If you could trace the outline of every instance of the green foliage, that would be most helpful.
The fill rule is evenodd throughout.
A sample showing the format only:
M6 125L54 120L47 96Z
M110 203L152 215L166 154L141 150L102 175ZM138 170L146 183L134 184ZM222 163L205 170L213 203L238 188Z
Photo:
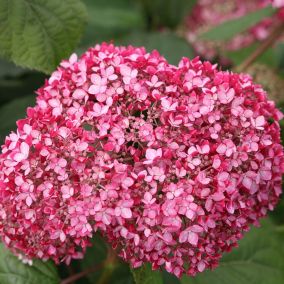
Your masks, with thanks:
M148 21L148 28L153 29L163 27L174 28L180 24L183 20L185 16L186 16L197 1L195 0L139 0L142 4L146 17Z
M284 76L284 44L282 40L279 44L278 43L275 49L275 52L277 60L277 66L279 70L280 75Z
M2 105L7 103L18 98L32 94L37 89L44 83L44 74L21 68L17 66L11 62L4 60L0 60L0 109ZM11 113L7 118L12 120L15 126L15 118L18 117L16 113ZM5 119L5 124L7 119Z
M235 67L239 65L253 52L254 52L257 47L259 47L259 44L255 43L247 47L237 50L233 51L228 51L226 52L226 56L231 60ZM257 62L260 63L264 64L272 68L275 68L279 65L276 51L273 49L268 49L266 52L259 57Z
M5 57L13 61L18 65L42 71L49 74L57 65L61 59L67 57L77 44L80 38L85 25L86 13L84 5L78 0L67 0L63 1L51 0L0 0L0 54Z
M103 284L107 283L116 284L134 284L134 280L129 267L126 263L117 258L113 259L109 259L108 253L110 249L102 237L97 233L93 238L93 246L88 249L84 259L80 262L81 270L87 269L91 267L99 267L96 271L87 275L87 278L90 283Z
M140 8L136 1L122 0L110 0L106 1L100 0L84 0L87 7L88 15L88 24L83 37L81 45L81 49L83 52L86 48L103 41L109 41L114 40L120 38L126 34L135 30L142 30L145 26L145 19L144 19Z
M0 58L0 80L4 78L2 77L14 77L19 76L25 73L27 71L21 68L18 68L16 65L11 62L5 60L1 60Z
M216 27L214 27L201 35L201 38L208 40L228 40L230 39L239 33L240 33L246 30L260 21L264 18L272 15L275 11L272 7L268 7L252 12L244 16L237 19L231 20L229 20L221 24Z
M38 283L46 284L59 284L60 282L55 266L50 262L45 263L37 260L33 261L33 265L31 266L22 263L18 258L13 255L0 243L0 284L40 284Z
M137 269L132 269L132 271L135 281L136 284L162 284L163 282L162 276L160 272L158 271L153 271L150 265L148 263Z
M0 108L0 122L1 120L0 129L0 140L2 144L4 141L5 136L11 132L11 130L16 130L16 121L19 119L25 118L26 114L26 111L27 107L32 106L35 104L35 95L28 95L30 96L25 96L12 101L4 105Z

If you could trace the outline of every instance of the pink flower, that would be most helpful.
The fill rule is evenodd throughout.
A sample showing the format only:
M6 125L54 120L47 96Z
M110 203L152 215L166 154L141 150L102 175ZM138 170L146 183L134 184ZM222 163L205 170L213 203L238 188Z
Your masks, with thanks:
M123 82L127 85L131 83L133 79L134 80L137 77L138 71L137 69L131 69L129 66L125 65L121 65L120 68L120 72L122 76L123 74Z
M178 103L177 102L173 103L171 103L171 100L166 98L162 98L161 103L162 107L164 111L175 111L177 106L178 106Z
M149 87L156 88L157 88L164 84L161 80L160 82L158 76L154 75L153 75L151 79L151 81L146 81L146 83Z
M278 8L283 7L284 5L284 1L282 0L272 0L272 6Z
M265 124L265 119L263 115L256 117L255 119L251 118L252 125L257 129L261 130L265 129L263 127Z
M62 186L61 188L62 196L64 199L67 199L74 195L74 188L66 186Z
M99 231L118 252L120 256L136 268L149 261L155 269L162 267L179 277L185 274L192 275L216 267L223 252L231 250L247 229L277 205L281 191L281 181L284 170L284 155L280 140L279 121L283 116L267 98L265 91L247 75L220 71L217 66L197 58L190 60L184 57L177 67L169 64L158 52L146 53L145 48L119 47L105 43L91 48L78 59L75 55L62 63L43 87L39 89L36 105L27 109L27 117L17 122L17 131L6 138L0 157L0 235L3 242L17 255L22 254L29 261L34 258L70 263L71 259L82 258L95 232Z
M147 160L142 163L145 164L151 164L153 163L155 159L163 157L162 156L162 150L161 148L156 150L150 148L146 150L146 154L145 155Z
M227 89L223 89L225 88L221 87L218 93L218 97L220 101L222 104L226 104L230 103L233 99L235 95L235 90L233 88Z
M234 143L229 139L225 139L217 148L216 151L220 154L227 155L225 156L229 157L234 153L236 152L236 147Z
M199 239L198 232L202 232L203 231L201 227L200 226L197 226L190 228L184 231L182 231L179 237L179 242L182 243L187 242L191 244L193 246L197 246L198 240Z
M98 117L103 115L107 113L109 108L110 107L103 105L105 106L100 105L99 103L95 103L93 107L93 111L92 113L94 117Z
M152 141L154 139L153 130L153 126L150 124L146 124L142 125L139 129L139 137L141 140L146 142L147 141Z
M118 77L117 73L116 75L115 72L114 67L112 66L107 67L105 70L102 70L102 75L106 78L108 79L106 80L112 81L116 80Z
M79 100L84 98L88 95L87 94L83 89L76 89L73 94L72 96L74 99L78 99Z
M57 116L61 114L62 112L62 106L59 100L57 99L50 99L49 101L48 99L48 104L53 108L52 113L55 116Z
M30 149L29 145L25 142L21 142L19 149L19 152L14 155L14 157L13 157L16 162L20 162L28 158Z
M97 74L92 74L91 77L91 81L93 84L89 87L88 92L95 95L102 94L106 91L107 87L107 79L105 78L103 78Z
M123 201L120 201L114 211L115 215L115 216L119 217L120 216L124 218L128 219L132 217L132 212L130 208L132 207L133 203L133 201L131 200L127 200Z

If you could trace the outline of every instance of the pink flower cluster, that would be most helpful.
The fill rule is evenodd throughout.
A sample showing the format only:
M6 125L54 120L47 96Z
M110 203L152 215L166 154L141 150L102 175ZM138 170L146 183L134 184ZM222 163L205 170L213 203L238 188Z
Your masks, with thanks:
M16 254L23 254L29 258L52 259L58 262L82 257L91 237L95 231L100 230L124 260L139 268L144 262L150 262L154 270L162 267L179 277L184 273L192 275L217 266L222 253L234 247L251 224L258 224L258 220L274 208L281 193L281 179L284 168L283 148L280 144L280 131L278 121L282 116L272 101L268 101L264 89L254 84L248 75L219 71L215 65L195 59L183 58L177 67L171 65L155 51L147 54L144 48L116 47L111 44L102 44L90 49L79 59L73 54L68 61L64 61L39 91L36 106L28 109L26 118L17 122L18 130L7 137L0 158L0 234L4 243Z
M284 0L268 0L272 5L272 6L276 8L280 8L284 7ZM261 0L263 1L265 0Z
M190 15L188 17L186 21L187 30L185 35L187 39L193 46L198 54L208 59L212 59L218 55L218 50L237 50L248 46L253 43L265 40L270 35L271 31L277 23L284 20L284 0L252 0L248 1L238 0L198 0ZM276 8L281 8L273 16L265 18L245 32L237 35L231 40L225 43L205 41L202 41L199 37L202 33L229 20L237 19L267 6L271 5Z

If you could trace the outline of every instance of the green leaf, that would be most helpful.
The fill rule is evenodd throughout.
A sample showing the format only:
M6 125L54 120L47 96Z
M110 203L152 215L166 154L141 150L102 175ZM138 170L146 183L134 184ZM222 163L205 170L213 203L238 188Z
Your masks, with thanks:
M148 20L148 28L153 30L163 27L161 28L167 27L172 29L178 26L183 20L186 15L189 14L192 7L196 4L197 0L140 0L144 9L145 16Z
M284 209L284 200L283 193L280 198L280 200L277 206L274 211L270 213L270 216L276 223L281 224L283 224L282 225L284 229L284 213L283 215ZM281 132L282 138L282 145L284 141L283 139L284 133L283 131ZM282 189L283 191L283 187L282 185ZM284 237L284 234L283 235Z
M59 284L60 280L55 266L50 262L44 262L37 260L33 261L33 265L31 266L24 264L16 257L9 252L9 250L4 247L4 245L0 244L0 284L40 284L38 283L46 284Z
M0 54L5 57L13 61L18 65L42 71L49 74L58 64L61 59L67 57L72 51L78 43L83 31L87 17L85 7L79 0L67 0L63 1L53 0L0 0Z
M143 17L142 12L138 5L136 1L128 0L119 0L121 1L113 0L104 1L100 0L84 0L87 7L89 21L83 37L82 41L80 45L80 51L85 51L85 49L95 44L105 41L110 41L115 39L120 38L126 34L135 30L142 30L145 26L145 20Z
M223 40L225 41L230 39L236 35L237 34L247 30L247 29L251 27L263 19L263 18L268 17L274 14L275 11L276 10L270 7L268 7L252 12L242 17L232 20L227 21L217 26L202 34L200 37L207 40Z
M278 75L282 75L283 78L284 76L284 44L283 42L279 42L276 46L276 56L277 66L280 72L279 73L281 72L282 73Z
M20 98L16 99L0 107L0 122L1 120L0 129L0 138L1 144L4 140L5 136L11 132L12 130L16 130L16 120L25 118L26 114L26 110L28 106L34 106L35 102L35 95L29 95L31 96L27 96Z
M3 104L31 94L37 89L44 83L45 78L43 74L35 71L33 72L29 70L18 76L8 76L0 77L0 108Z
M227 51L225 52L225 56L229 58L233 63L236 66L241 64L248 56L254 52L259 45L259 44L256 43L241 49L232 51ZM273 48L270 48L260 56L259 57L256 62L264 64L272 68L276 68L277 67L279 63L277 59L276 52Z
M136 46L144 46L147 50L149 52L155 49L159 51L161 55L162 55L172 64L176 64L180 61L182 57L190 57L190 58L194 57L194 51L185 40L179 37L172 33L168 32L155 32L151 33L134 33L123 39L118 43L126 44L130 44Z
M163 284L180 284L180 280L173 274L169 273L164 269L162 271L163 280Z
M129 267L127 263L120 261L120 259L110 260L107 259L108 250L108 246L102 237L97 233L93 238L93 247L88 248L83 260L80 261L81 270L87 269L91 267L101 267L94 272L87 275L88 280L92 283L101 284L109 283L114 284L134 284L134 280Z
M163 279L161 273L158 271L153 271L150 265L147 263L148 264L144 264L141 268L136 269L132 269L132 273L136 284L161 284L163 283Z
M3 104L20 97L26 96L32 93L37 89L44 83L45 77L43 73L22 68L7 60L0 60L0 108Z
M267 221L261 228L252 228L250 232L246 233L245 237L241 240L238 248L236 248L231 252L224 255L218 268L212 271L206 271L197 275L196 277L183 277L181 281L182 284L240 284L248 283L253 284L284 284L284 266L283 241L279 237L273 225Z
M4 77L16 77L22 75L28 71L22 68L17 67L16 65L9 61L0 59L0 79L2 79Z

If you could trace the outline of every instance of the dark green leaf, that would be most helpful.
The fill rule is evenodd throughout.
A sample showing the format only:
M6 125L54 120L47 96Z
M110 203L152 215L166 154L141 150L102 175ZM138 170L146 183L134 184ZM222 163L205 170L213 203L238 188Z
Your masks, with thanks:
M282 225L284 229L284 213L283 215L284 209L284 198L283 194L282 194L279 202L277 206L274 211L270 213L271 218L277 223ZM284 140L283 139L284 134L282 131L282 145ZM284 231L282 232L284 233ZM282 235L284 236L284 234Z
M18 67L13 63L9 61L0 59L0 77L1 79L7 77L14 77L19 76L27 72L25 69Z
M197 1L195 0L140 0L144 9L145 15L148 20L148 27L152 30L163 27L174 28L182 22L184 18L190 11Z
M213 28L206 32L201 35L201 38L208 40L228 40L232 38L237 34L243 32L263 19L263 18L271 16L275 11L276 10L270 7L268 7L252 12L244 16L237 19L227 21Z
M123 262L118 259L112 263L107 260L108 246L100 235L96 234L93 239L93 247L88 248L87 252L82 261L80 261L80 264L82 271L91 267L100 267L97 271L87 275L88 280L92 283L101 284L109 283L114 284L134 284L133 278L129 268L128 264Z
M26 114L26 110L28 106L34 106L35 102L35 95L29 95L31 96L26 96L12 101L0 107L0 122L1 120L0 129L0 139L1 143L2 143L6 135L10 133L12 130L16 130L16 120L25 118Z
M18 258L13 255L0 243L0 284L40 284L38 283L46 284L59 284L60 282L55 266L50 262L42 262L37 260L33 261L33 265L31 266L22 263Z
M210 284L214 283L219 284L242 284L246 283L253 284L280 284L284 283L284 266L283 243L279 238L274 226L267 221L261 228L252 228L250 232L246 233L245 237L241 240L238 248L236 248L230 253L224 255L218 268L212 271L206 271L193 278L191 277L183 277L181 281L182 284Z
M141 10L135 1L123 0L110 0L106 1L98 0L84 0L87 6L88 14L89 21L82 40L81 47L85 49L90 46L104 41L110 41L119 38L128 33L135 30L144 29L145 23Z
M162 273L163 279L163 284L180 284L180 280L174 275L167 272L163 269Z
M4 103L11 101L19 97L23 97L32 93L41 86L44 82L45 77L44 74L19 67L13 63L9 61L0 59L0 107Z
M236 66L241 64L251 53L255 51L255 49L260 45L258 44L253 44L249 46L238 50L232 51L227 51L225 54L233 63ZM272 48L270 48L263 54L257 59L257 63L261 63L273 68L277 67L278 63L276 55L276 51Z
M282 42L281 42L276 45L276 55L277 67L280 69L282 77L284 77L283 74L284 76L284 43Z
M86 11L84 5L78 0L67 0L63 1L53 0L0 0L0 54L5 57L12 60L18 65L38 70L49 73L55 68L61 59L67 57L77 44L82 34L86 19Z
M150 265L149 264L145 264L140 268L136 269L132 269L132 271L134 278L136 284L162 284L163 282L162 273L161 275L160 271L153 271Z
M137 46L144 46L149 52L155 49L159 51L171 64L176 64L180 61L182 57L189 57L191 58L195 56L193 50L184 39L181 38L172 33L166 32L161 33L155 32L157 33L134 33L130 35L122 40L122 44L129 44Z

